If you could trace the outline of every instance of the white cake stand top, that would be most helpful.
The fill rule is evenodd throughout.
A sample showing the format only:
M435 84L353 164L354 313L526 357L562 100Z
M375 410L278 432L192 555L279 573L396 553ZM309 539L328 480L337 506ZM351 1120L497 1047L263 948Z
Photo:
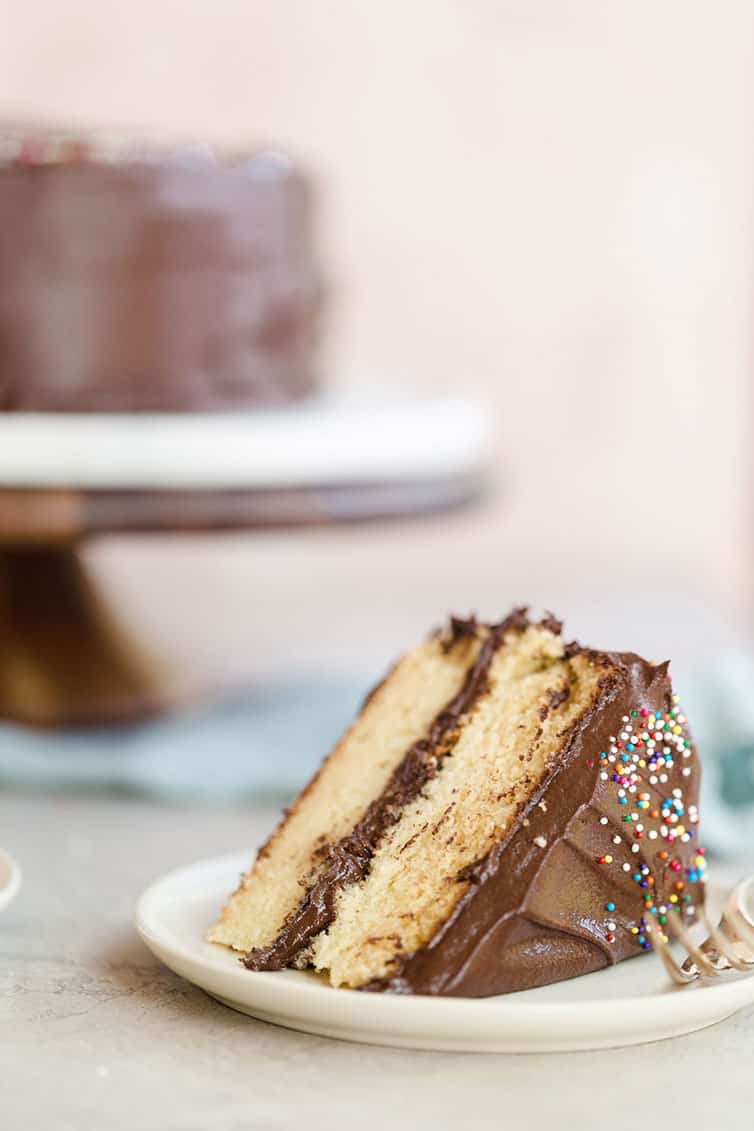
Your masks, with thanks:
M490 449L489 418L480 404L461 398L424 400L368 401L321 399L284 409L215 414L62 414L0 413L0 489L17 488L99 490L256 490L461 479L481 473Z

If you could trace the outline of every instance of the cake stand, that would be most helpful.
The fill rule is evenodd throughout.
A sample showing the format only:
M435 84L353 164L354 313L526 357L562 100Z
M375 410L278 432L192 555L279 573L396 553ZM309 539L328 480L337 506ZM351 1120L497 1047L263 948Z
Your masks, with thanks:
M42 727L131 720L165 709L186 694L167 670L141 646L134 632L122 624L85 567L80 551L86 540L104 533L304 528L316 525L403 518L443 511L469 503L483 492L490 436L483 407L464 399L365 402L322 399L292 408L230 414L136 415L0 414L0 718Z

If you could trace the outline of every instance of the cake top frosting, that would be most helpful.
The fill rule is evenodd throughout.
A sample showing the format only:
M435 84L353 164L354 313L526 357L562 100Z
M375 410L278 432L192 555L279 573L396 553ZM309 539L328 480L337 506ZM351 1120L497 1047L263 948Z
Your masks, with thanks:
M280 150L261 146L257 147L232 148L204 141L170 141L162 139L140 137L130 131L81 131L8 126L0 124L0 169L22 169L62 165L93 164L113 166L135 164L234 169L258 180L280 180L294 174L295 168L291 158Z

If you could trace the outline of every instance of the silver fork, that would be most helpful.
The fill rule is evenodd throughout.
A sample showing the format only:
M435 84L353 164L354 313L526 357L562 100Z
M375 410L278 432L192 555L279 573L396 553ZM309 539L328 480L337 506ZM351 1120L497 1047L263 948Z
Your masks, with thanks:
M702 977L719 976L730 970L754 971L754 875L736 885L725 906L719 924L714 927L705 910L700 917L709 935L700 945L693 942L688 931L675 915L668 914L663 931L648 915L645 931L673 981L684 986ZM671 952L669 934L688 952L685 961L680 965Z

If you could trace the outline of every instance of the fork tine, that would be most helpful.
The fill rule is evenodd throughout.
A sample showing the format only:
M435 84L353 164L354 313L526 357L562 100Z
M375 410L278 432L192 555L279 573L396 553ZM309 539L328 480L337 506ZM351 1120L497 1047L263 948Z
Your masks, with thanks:
M696 980L701 976L698 969L683 969L674 959L658 925L648 918L644 929L672 980L679 985L686 985Z
M718 976L729 970L750 971L754 968L754 920L750 909L754 895L754 876L737 886L731 894L719 923L716 927L710 920L706 910L701 911L701 918L708 931L708 937L699 945L695 944L683 922L673 914L668 915L664 928L650 918L641 923L672 980L679 985L686 985L703 976ZM677 963L670 949L667 935L671 935L685 948L688 956L682 964Z
M669 915L667 919L667 925L674 936L682 945L687 952L689 957L681 968L688 973L691 962L699 973L711 976L718 976L722 971L705 952L701 947L696 945L685 928L674 915Z
M716 962L710 954L711 951L718 956L718 961L715 963L718 973L731 968L741 971L749 971L754 965L754 959L750 961L740 956L735 947L736 940L725 934L723 930L724 920L719 927L714 925L705 910L702 914L702 920L708 932L708 937L700 945L700 950L711 957L712 962ZM693 964L693 958L688 958L683 965L684 970Z

